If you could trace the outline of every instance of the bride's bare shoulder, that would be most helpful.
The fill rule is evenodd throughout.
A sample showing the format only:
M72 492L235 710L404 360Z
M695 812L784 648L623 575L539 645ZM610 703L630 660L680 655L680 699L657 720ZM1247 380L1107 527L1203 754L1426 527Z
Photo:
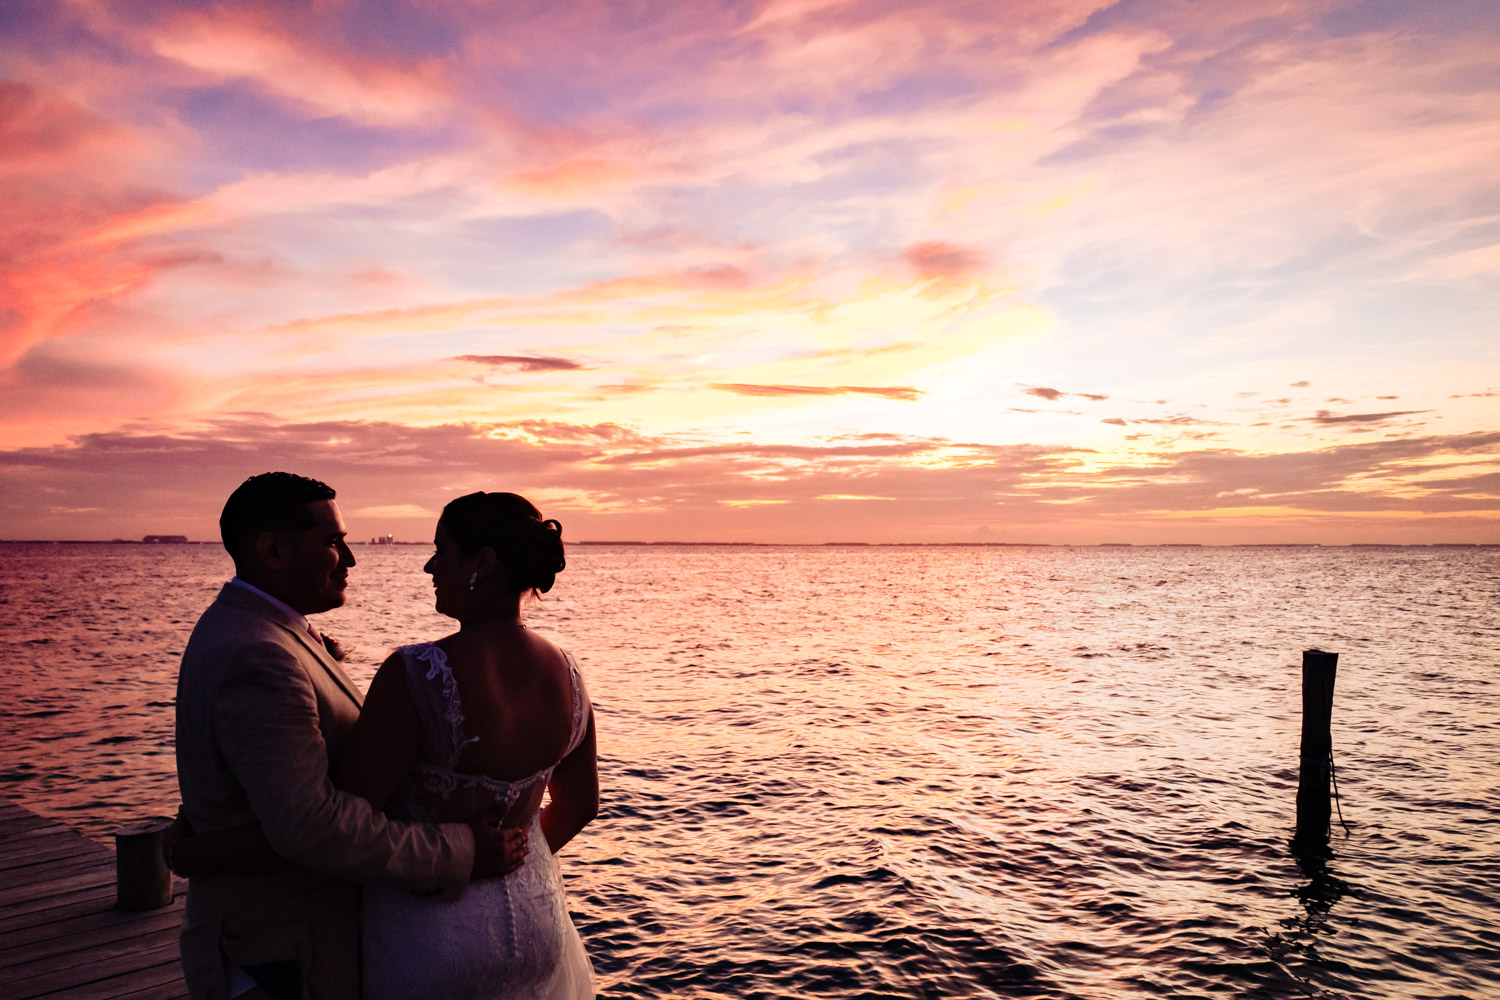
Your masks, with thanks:
M536 665L543 667L553 674L564 675L569 671L568 654L558 645L549 638L528 629L526 635L527 649L530 657Z

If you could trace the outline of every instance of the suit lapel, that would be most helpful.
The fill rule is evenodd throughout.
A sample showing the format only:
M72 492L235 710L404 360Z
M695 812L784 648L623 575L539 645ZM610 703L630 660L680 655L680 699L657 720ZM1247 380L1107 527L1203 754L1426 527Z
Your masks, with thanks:
M251 591L229 582L221 590L217 600L266 616L300 642L313 656L319 665L351 699L358 708L363 706L363 695L322 644L314 640L309 632L287 618L286 614Z
M362 707L363 699L356 686L324 646L303 629L283 623L284 627L312 653L319 663L356 705Z

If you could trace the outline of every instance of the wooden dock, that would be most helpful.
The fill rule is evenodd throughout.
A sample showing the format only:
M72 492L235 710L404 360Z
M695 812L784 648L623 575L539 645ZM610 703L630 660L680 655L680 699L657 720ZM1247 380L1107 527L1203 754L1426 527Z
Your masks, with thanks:
M187 883L174 881L175 901L168 907L136 914L115 911L115 851L59 824L36 815L0 797L0 998L15 1000L44 997L73 1000L173 1000L188 997L180 965L177 941Z

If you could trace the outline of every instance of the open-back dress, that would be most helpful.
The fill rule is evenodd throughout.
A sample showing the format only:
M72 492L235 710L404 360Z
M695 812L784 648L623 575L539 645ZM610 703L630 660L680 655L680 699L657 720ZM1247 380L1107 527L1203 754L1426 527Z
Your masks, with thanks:
M426 996L460 1000L590 1000L595 994L592 968L567 909L560 869L542 834L539 810L529 818L529 851L521 868L506 877L472 882L460 900L444 901L377 887L365 887L362 926L363 995L369 1000L409 1000ZM385 808L388 815L402 821L461 822L498 810L502 815L539 783L547 783L557 763L527 777L511 782L455 770L463 747L479 738L467 735L459 691L443 650L432 642L401 647L408 685L422 723L421 753ZM579 745L586 733L589 703L575 659L566 653L572 692L571 732L564 757Z

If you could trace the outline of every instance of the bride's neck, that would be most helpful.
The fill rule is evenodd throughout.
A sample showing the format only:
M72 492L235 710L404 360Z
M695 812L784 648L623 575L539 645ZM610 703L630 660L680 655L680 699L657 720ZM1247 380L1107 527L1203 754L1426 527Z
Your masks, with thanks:
M519 599L512 601L501 601L487 606L474 608L459 618L460 631L492 631L520 629L526 628L521 618Z
M508 619L476 616L459 619L459 632L501 631L506 630L524 630L527 626L518 618Z

